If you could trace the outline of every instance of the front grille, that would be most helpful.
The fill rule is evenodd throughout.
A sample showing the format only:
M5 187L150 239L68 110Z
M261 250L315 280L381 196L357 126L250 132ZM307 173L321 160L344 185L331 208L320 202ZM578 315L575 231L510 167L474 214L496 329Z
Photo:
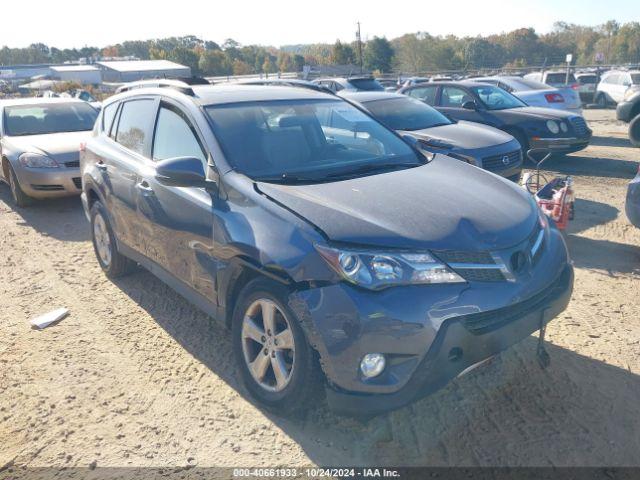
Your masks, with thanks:
M81 189L82 188L82 184L81 179L80 177L73 177L72 180L77 189Z
M447 251L443 250L441 251L433 251L434 254L442 261L446 263L463 263L486 264L496 264L490 253L486 251L473 252L469 251Z
M584 119L580 116L570 117L570 121L577 136L580 137L588 135L588 128L586 123Z
M553 283L542 291L523 301L499 309L458 317L462 324L472 333L478 335L486 333L497 329L504 325L533 312L539 310L554 298L558 296L564 291L571 271L567 268L559 278Z
M66 168L79 168L80 164L80 162L78 161L72 161L68 162L65 162L64 164Z
M467 269L458 267L454 270L464 278L469 281L488 282L498 282L506 280L503 274L499 269L495 268L487 269Z
M520 149L513 151L508 153L490 156L482 159L482 167L487 170L492 171L503 170L507 168L510 168L520 163L522 158L521 151Z
M65 188L61 185L44 185L32 184L31 186L34 190L43 191L61 191Z
M447 264L457 273L467 281L494 282L504 281L505 277L496 264L494 259L490 252L484 251L475 252L455 251L434 251L433 253L442 261Z

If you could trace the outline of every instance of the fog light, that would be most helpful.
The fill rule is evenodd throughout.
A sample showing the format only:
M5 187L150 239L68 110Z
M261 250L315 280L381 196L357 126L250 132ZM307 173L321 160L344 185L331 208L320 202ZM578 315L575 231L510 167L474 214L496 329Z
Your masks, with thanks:
M385 367L386 363L385 356L379 353L372 353L364 356L360 364L360 369L363 375L368 378L372 378L377 376L381 374Z

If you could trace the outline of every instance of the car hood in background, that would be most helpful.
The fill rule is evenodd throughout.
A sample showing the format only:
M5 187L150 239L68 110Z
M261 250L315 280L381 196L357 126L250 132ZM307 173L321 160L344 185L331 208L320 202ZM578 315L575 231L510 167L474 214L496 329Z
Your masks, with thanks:
M499 116L515 118L520 118L524 120L535 118L546 121L547 120L567 120L571 117L577 116L576 114L562 110L540 107L518 107L520 108L515 108L500 110L493 110L489 112Z
M430 249L475 251L508 248L522 241L530 235L537 220L537 214L530 195L510 182L480 169L438 154L433 161L421 167L335 182L309 185L290 185L258 183L256 188L273 200L291 210L323 231L331 241L388 248Z
M10 144L12 149L22 153L27 152L44 154L56 160L64 161L77 160L79 155L79 149L81 142L86 141L91 134L91 130L81 132L68 132L51 134L5 137Z
M476 149L485 148L510 142L514 137L502 131L492 127L472 122L459 121L458 123L411 131L401 131L398 133L410 135L420 140L436 139L447 143L454 147L465 149Z

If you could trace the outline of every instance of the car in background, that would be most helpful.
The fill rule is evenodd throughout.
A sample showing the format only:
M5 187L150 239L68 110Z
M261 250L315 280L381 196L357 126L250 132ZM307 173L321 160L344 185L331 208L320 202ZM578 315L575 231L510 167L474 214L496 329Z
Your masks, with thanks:
M493 77L483 77L473 78L473 81L488 84L495 85L511 93L523 101L529 106L551 108L568 111L582 115L581 101L577 94L572 91L567 96L567 92L537 81L514 76L495 76Z
M639 168L636 177L630 182L628 187L625 205L625 212L630 222L636 227L640 228L640 166Z
M549 70L542 72L534 72L524 75L523 78L543 83L560 90L568 101L572 103L575 100L581 104L578 91L579 87L579 84L574 74L570 72L567 76L566 70Z
M27 206L37 199L76 195L81 194L81 181L79 165L79 154L80 144L88 138L99 112L88 103L80 100L57 98L28 98L26 99L0 100L0 147L1 157L0 179L9 184L15 205L22 207Z
M629 139L633 146L640 147L640 86L632 87L627 90L621 102L619 102L616 108L616 115L617 119L629 124Z
M352 77L321 78L313 80L313 83L324 86L333 92L338 92L343 90L358 91L385 91L385 87L373 77L369 76L354 76Z
M594 103L595 97L596 89L599 79L599 75L595 72L580 72L575 74L575 77L579 86L578 87L578 92L580 96L581 101L585 104L589 104Z
M492 172L516 182L520 182L523 160L522 150L517 140L503 131L481 124L462 121L457 122L450 119L435 109L416 99L405 95L374 92L341 92L340 96L366 110L376 119L401 135L408 135L418 140L418 146L434 153L441 153ZM351 135L350 129L339 129L342 125L336 124L336 135Z
M196 86L189 90L169 88L134 89L107 100L81 158L83 181L82 204L91 222L91 232L98 265L111 278L127 273L137 262L230 329L232 350L248 394L266 408L288 415L309 408L325 388L328 406L345 414L370 416L402 406L441 387L471 367L526 338L565 309L572 293L573 271L563 238L524 189L466 163L419 151L369 115L339 97L307 89L236 85L232 86ZM337 116L349 125L350 136L334 137L328 123Z
M448 116L457 120L468 121L486 124L509 133L518 140L524 152L530 149L545 149L551 152L564 154L578 151L587 147L592 133L582 116L561 110L528 106L526 103L503 89L493 85L477 83L471 79L457 82L445 82L430 84L424 84L400 90L399 93L414 97L434 107Z
M393 92L397 91L399 87L397 79L385 78L377 78L378 82L384 87L385 91L389 92Z
M422 83L425 83L430 81L430 77L424 77L412 76L414 77L409 77L404 79L401 83L401 84L400 88L404 88L408 87Z
M631 71L611 70L602 75L601 79L597 86L595 100L598 105L605 107L611 104L617 104L625 100L625 96L629 90L637 90L640 86L640 71Z
M258 78L254 79L242 80L234 83L240 85L251 85L274 86L295 87L300 88L304 88L327 93L332 93L332 91L323 85L300 79L282 79L276 78L270 79L264 78L262 79Z

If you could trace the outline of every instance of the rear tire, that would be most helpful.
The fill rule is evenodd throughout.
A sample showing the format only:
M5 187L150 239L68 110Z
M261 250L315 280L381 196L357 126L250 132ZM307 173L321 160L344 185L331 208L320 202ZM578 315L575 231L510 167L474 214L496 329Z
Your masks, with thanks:
M92 240L96 256L99 263L106 276L110 278L116 278L130 273L135 267L135 263L128 258L118 252L115 236L111 227L106 210L100 201L95 201L92 206L90 211Z
M258 278L248 283L239 294L234 310L232 322L232 336L234 352L243 383L252 397L268 409L282 416L298 416L313 406L320 395L324 379L314 351L307 340L298 319L288 305L289 291L283 286L262 278Z
M631 121L629 125L629 138L632 145L636 147L640 147L640 114L637 114Z
M607 108L608 106L608 102L606 96L602 93L598 93L596 96L595 101L596 105L597 105L601 108Z
M22 189L20 185L14 170L12 166L9 163L8 167L9 175L9 184L14 202L18 207L28 207L34 203L34 199L26 194Z

